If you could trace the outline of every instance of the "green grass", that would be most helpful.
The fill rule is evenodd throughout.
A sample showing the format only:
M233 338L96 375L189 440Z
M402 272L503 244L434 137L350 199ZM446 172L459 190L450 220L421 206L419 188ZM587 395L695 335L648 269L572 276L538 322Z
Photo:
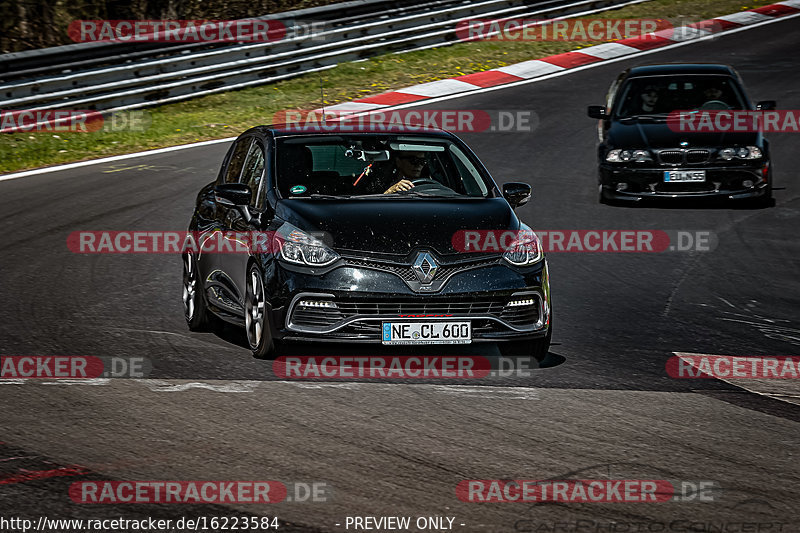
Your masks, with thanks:
M320 74L310 74L264 86L218 94L148 109L150 124L144 131L77 133L32 132L0 135L0 173L9 172L212 139L234 136L254 125L271 123L274 113L285 110L304 110L318 108L320 103ZM343 64L321 73L326 105L347 101L412 85L486 70L582 48L597 43L589 42L497 42L482 41L394 55L384 55L360 62ZM591 18L665 18L675 26L770 4L775 0L653 0L645 3L592 15Z

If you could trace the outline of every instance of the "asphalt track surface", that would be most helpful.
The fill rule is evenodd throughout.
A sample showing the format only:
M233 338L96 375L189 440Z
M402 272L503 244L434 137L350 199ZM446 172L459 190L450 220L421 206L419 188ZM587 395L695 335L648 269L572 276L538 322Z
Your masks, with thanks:
M252 359L247 349L212 334L192 334L185 327L180 300L180 257L167 255L76 255L66 248L66 235L75 230L182 230L186 227L197 190L215 176L228 143L0 182L3 305L0 309L3 354L146 356L155 365L149 381L118 379L91 385L0 384L0 513L4 516L67 518L278 515L287 531L343 531L346 516L455 516L454 529L465 531L560 531L574 531L576 520L623 523L615 530L640 531L704 531L716 526L744 532L742 522L769 524L756 531L800 531L799 408L791 391L764 396L718 380L675 380L665 375L665 361L675 352L735 355L800 355L800 202L796 134L771 134L777 206L767 209L660 205L631 208L598 205L595 187L595 122L585 117L586 104L601 104L608 85L622 68L643 63L677 61L725 62L740 70L752 99L777 99L781 109L800 109L800 19L791 19L708 41L592 68L552 79L430 105L442 109L535 110L541 123L533 133L475 133L464 136L499 182L525 180L534 186L534 200L519 210L524 221L539 229L627 229L712 230L719 245L711 252L647 254L597 253L552 253L549 257L556 323L548 367L505 379L440 383L288 382L276 380L269 364ZM238 480L323 481L334 489L328 502L263 505L77 505L66 496L71 481L96 480ZM459 502L454 489L461 479L511 479L585 478L711 480L723 488L715 502L482 504ZM302 354L399 353L386 350L327 346L298 348ZM496 355L495 347L473 346L447 353ZM81 475L55 476L47 473L69 465L79 465Z

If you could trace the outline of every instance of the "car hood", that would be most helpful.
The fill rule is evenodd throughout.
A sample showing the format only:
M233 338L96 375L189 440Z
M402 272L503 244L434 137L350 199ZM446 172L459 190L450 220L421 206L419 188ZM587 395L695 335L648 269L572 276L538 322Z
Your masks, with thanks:
M682 132L671 129L666 122L639 122L625 123L614 121L606 134L607 144L613 148L643 149L674 148L680 148L682 142L688 142L687 147L716 147L740 145L753 145L760 146L761 140L759 132Z
M519 230L520 222L504 198L482 199L378 199L322 200L296 199L278 201L275 215L305 231L321 231L329 234L334 249L338 251L358 251L386 254L406 255L415 248L429 249L441 255L453 254L457 252L453 247L453 235L460 230Z

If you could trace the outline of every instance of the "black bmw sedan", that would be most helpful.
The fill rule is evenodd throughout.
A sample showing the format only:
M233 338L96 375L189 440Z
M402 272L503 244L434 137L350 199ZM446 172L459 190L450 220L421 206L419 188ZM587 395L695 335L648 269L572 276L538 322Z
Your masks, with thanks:
M245 328L250 347L257 358L273 358L281 344L293 341L350 342L393 344L464 344L474 342L498 342L503 353L544 358L548 351L552 330L548 268L539 238L513 212L530 199L531 187L523 183L506 183L501 191L473 152L457 137L441 130L395 127L390 131L301 131L279 126L261 126L246 131L231 146L216 180L200 190L189 229L201 241L254 239L239 253L206 252L204 246L184 253L183 299L185 316L191 330L205 330L221 320ZM464 246L464 232L475 237ZM504 245L497 247L497 234Z
M775 101L765 101L753 106L745 93L739 75L729 66L713 64L664 64L635 67L622 72L609 88L605 106L589 106L588 115L599 120L598 173L599 199L601 203L632 201L653 198L714 197L770 205L772 192L772 173L768 141L760 131L741 131L731 125L730 121L709 120L709 128L697 127L701 118L727 118L735 112L770 110L775 108Z

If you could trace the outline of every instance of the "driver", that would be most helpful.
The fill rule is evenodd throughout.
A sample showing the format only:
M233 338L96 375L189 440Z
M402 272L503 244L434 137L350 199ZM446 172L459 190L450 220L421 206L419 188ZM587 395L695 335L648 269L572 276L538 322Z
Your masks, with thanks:
M705 88L703 92L704 102L706 103L722 101L723 90L716 86L712 85Z
M707 101L718 100L722 97L723 91L719 87L713 86L708 86L704 91L704 96Z
M424 152L403 151L395 153L395 167L390 181L395 182L383 194L389 194L403 191L407 191L414 187L413 180L419 180L427 161Z

